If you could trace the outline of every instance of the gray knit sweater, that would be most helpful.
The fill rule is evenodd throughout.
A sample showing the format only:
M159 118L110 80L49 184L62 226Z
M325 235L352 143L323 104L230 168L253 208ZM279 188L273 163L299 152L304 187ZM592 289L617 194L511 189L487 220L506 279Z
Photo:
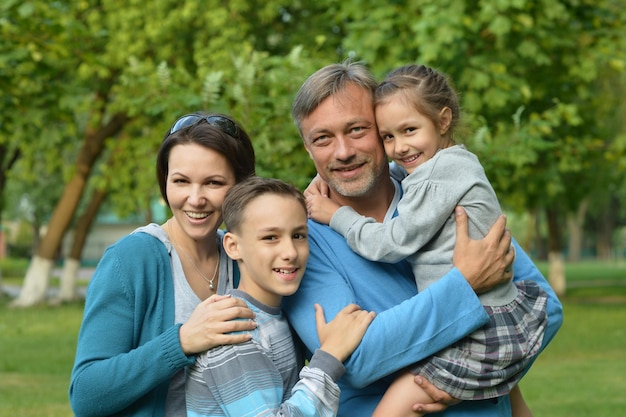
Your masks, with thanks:
M452 260L456 236L454 209L457 205L463 206L468 215L470 238L477 239L484 237L501 213L497 197L477 157L460 144L438 151L433 158L423 164L402 180L403 196L398 205L398 216L384 223L378 223L374 219L361 216L348 206L341 207L331 219L330 226L345 237L351 248L362 256L370 260L394 263L406 258L412 265L419 292L443 276L453 267ZM517 292L509 285L504 288L497 288L480 297L484 305L500 305L511 301Z

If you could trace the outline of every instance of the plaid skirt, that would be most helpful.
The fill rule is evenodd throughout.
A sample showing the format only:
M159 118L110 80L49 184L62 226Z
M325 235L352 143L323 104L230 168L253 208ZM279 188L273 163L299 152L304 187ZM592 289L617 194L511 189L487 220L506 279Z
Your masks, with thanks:
M546 307L547 297L544 291L533 281L514 282L518 290L518 295L512 302L501 306L483 306L490 317L490 322L470 335L447 348L411 367L410 371L416 375L421 375L438 388L458 399L467 400L479 400L497 397L507 394L518 383L527 367L539 352L547 323Z

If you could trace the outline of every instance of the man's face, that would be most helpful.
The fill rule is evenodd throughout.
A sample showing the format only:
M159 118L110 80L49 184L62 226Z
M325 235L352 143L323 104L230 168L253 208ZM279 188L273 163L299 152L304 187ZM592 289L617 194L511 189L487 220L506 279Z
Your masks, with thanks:
M302 120L301 125L302 134L305 146L316 167L318 173L329 185L332 190L345 197L358 197L366 195L373 188L387 163L386 156L377 131L372 96L368 91L355 85L350 85L343 92L327 98L307 117Z

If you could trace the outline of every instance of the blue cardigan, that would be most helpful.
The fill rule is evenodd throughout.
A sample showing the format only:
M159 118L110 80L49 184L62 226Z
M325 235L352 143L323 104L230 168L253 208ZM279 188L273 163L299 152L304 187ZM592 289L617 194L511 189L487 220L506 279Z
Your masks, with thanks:
M174 324L174 293L170 259L165 245L156 238L145 233L134 233L123 238L106 250L90 282L85 303L83 322L81 326L69 392L71 405L76 416L103 416L107 415L140 416L163 415L170 379L178 370L194 363L196 356L186 356L182 350L179 338L180 324Z

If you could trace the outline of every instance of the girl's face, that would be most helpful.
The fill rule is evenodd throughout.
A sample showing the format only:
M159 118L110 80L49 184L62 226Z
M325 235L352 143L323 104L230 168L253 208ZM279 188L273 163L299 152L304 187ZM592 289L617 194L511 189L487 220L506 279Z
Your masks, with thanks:
M197 144L178 144L171 149L169 157L169 170L166 181L166 192L170 207L177 222L187 236L196 241L200 241L209 238L214 238L216 230L222 224L222 204L226 193L235 183L235 176L232 168L227 160L221 153Z
M445 115L451 111L447 107L442 110L439 117L443 116L441 129L429 118L408 104L399 93L395 93L384 102L376 106L376 118L379 134L382 139L387 156L405 169L410 174L419 166L433 157L438 150L450 146L451 142L445 135L449 123L445 123Z

